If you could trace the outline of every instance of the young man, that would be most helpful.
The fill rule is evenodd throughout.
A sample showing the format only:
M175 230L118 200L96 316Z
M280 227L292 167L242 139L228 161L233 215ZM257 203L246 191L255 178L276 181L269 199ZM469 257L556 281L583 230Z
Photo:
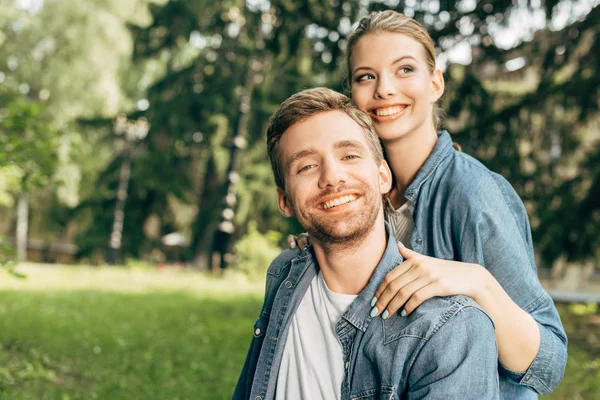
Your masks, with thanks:
M264 306L254 328L254 337L233 399L366 399L371 398L498 399L497 353L493 323L474 301L462 296L435 298L426 301L407 317L391 314L387 319L368 317L372 299L378 286L388 272L403 261L391 231L384 221L382 197L391 188L392 176L368 116L353 106L347 97L328 89L318 88L303 91L287 99L273 115L267 133L268 150L275 178L280 209L285 216L295 216L311 237L312 245L303 251L285 250L271 265L267 274L267 285Z

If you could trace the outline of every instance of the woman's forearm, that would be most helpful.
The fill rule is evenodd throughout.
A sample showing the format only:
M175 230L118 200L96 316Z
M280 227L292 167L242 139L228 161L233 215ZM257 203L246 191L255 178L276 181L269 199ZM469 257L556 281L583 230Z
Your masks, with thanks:
M540 345L540 332L537 323L531 315L520 308L510 297L498 282L487 270L482 270L488 276L483 280L485 283L473 298L491 317L495 325L499 359L500 363L506 368L515 372L525 372L532 363L538 353Z

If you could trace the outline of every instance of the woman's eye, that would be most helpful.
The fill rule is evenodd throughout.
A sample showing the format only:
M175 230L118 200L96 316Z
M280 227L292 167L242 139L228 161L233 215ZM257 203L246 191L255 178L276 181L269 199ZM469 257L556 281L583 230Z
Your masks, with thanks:
M404 66L400 68L399 68L398 72L405 73L403 74L409 73L413 71L413 68L409 66Z
M364 74L356 77L355 80L357 82L361 82L369 80L375 79L373 75L371 74Z

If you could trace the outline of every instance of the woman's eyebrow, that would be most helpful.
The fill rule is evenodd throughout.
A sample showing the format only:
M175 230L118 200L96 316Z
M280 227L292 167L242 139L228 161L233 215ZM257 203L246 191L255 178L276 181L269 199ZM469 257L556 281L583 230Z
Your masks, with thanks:
M405 59L413 59L411 60L416 61L418 60L414 57L410 55L404 55L394 60L391 64L392 65L393 65L402 61ZM360 70L362 69L367 70L371 70L373 69L367 66L360 66L356 68L355 68L353 72L353 74L355 74Z

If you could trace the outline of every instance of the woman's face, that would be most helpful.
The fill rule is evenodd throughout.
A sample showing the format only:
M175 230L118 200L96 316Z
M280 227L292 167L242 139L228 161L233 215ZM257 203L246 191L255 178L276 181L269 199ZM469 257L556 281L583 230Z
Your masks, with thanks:
M443 93L444 86L443 77L438 69L433 74L429 71L424 48L419 42L403 34L384 32L363 36L355 45L351 58L352 70L352 97L356 105L371 116L378 134L384 142L398 139L412 133L418 134L433 131L433 105Z

